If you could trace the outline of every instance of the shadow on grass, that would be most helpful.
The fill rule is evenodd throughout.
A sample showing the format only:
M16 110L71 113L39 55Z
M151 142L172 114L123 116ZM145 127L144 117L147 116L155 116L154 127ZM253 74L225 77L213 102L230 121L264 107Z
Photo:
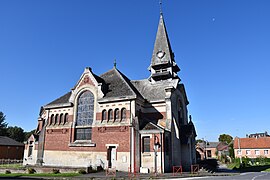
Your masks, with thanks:
M238 171L243 172L260 172L270 168L270 165L262 165L258 166L252 166L246 167L234 168L232 169Z

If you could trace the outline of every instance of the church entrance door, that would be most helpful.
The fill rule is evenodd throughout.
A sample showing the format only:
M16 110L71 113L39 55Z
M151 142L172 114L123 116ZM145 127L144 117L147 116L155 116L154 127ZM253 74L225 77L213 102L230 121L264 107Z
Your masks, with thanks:
M114 146L109 146L107 153L108 167L109 168L115 167L116 155L116 147Z

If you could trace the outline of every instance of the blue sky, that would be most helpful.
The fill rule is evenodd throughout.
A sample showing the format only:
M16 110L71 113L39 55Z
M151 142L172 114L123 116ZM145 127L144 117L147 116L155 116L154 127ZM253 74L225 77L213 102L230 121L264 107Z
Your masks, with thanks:
M113 67L113 60L117 59L117 68L133 80L147 78L149 74L148 67L150 63L159 17L159 5L158 0L118 0L114 1L104 0L84 0L76 1L64 0L30 1L0 0L0 65L1 71L0 80L1 84L0 93L0 110L6 114L6 121L12 126L17 125L28 131L36 128L39 108L69 91L76 83L85 67L90 66L96 74L100 75ZM204 138L210 141L216 141L219 135L223 133L242 137L250 133L262 132L270 130L268 123L270 119L269 111L270 93L269 77L270 57L270 0L172 0L168 1L163 0L163 12L172 48L175 53L177 63L181 69L179 75L185 85L190 104L188 108L196 126L198 138Z

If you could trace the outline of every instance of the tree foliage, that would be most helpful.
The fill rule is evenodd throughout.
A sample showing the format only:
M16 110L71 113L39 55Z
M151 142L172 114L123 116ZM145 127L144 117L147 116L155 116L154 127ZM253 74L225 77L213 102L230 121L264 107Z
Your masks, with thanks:
M5 122L5 117L4 113L0 111L0 136L5 136L6 134L6 130L8 123Z
M218 139L220 143L221 142L226 142L228 145L233 139L233 137L227 134L221 134Z
M31 134L34 134L35 130L33 130L29 132L25 132L21 127L15 126L8 126L8 124L6 121L5 123L6 117L3 112L0 111L0 136L6 136L11 138L19 142L21 142L25 141L29 138Z
M24 141L24 137L25 135L24 131L21 127L13 126L15 127L9 126L7 129L7 133L8 137L9 137L19 142L23 142Z

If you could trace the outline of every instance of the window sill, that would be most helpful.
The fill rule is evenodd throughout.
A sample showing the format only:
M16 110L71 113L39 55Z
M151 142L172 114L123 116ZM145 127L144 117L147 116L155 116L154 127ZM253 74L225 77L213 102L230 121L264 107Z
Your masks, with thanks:
M97 144L90 142L92 141L76 141L72 143L69 143L69 147L95 147L96 145Z

